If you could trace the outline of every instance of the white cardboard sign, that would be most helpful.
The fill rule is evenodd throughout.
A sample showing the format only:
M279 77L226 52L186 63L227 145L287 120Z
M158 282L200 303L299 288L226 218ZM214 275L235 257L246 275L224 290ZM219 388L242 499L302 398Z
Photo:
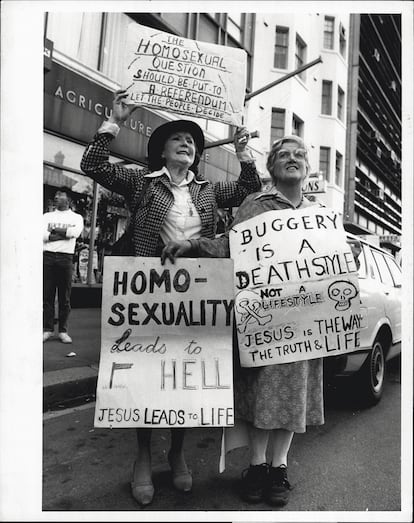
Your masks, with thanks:
M268 211L235 226L230 233L230 244L231 256L234 260L236 296L235 301L235 315L241 366L254 367L316 358L347 353L358 349L360 342L359 333L362 322L357 274L352 251L347 243L341 217L336 211L316 206L294 211L290 210Z
M188 39L136 24L131 24L128 28L124 72L122 83L129 93L128 102L174 113L218 121L227 124L241 126L242 120L246 82L246 70L247 56L244 50Z
M95 427L212 427L233 425L232 346L233 291L233 260L195 259L178 259L173 266L168 262L162 267L159 258L136 257L105 257L102 308L101 349L95 415Z

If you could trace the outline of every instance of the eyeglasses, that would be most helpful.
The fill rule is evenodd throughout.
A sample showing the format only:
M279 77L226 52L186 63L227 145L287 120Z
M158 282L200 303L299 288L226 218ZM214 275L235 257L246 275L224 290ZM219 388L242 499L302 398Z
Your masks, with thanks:
M289 160L292 155L294 159L299 160L306 160L306 154L307 154L305 149L297 149L293 151L288 150L284 149L280 149L280 150L276 152L275 156L277 160Z

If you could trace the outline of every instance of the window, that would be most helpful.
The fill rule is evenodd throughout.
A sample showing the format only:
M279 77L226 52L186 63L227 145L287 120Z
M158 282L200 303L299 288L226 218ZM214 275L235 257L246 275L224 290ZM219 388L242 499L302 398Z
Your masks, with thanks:
M385 259L388 266L392 275L394 282L394 286L401 286L402 284L402 276L400 267L398 265L394 259L387 256Z
M243 25L242 20L242 13L231 12L233 13L228 13L227 24L227 30L228 34L232 36L236 41L241 42L243 37L242 29Z
M131 22L131 19L123 13L109 13L106 21L103 42L102 64L101 65L102 72L112 79L120 83L122 82L123 66L123 62L118 58L124 55L125 51L128 26Z
M343 157L340 153L336 152L335 174L335 183L338 187L342 185L342 169Z
M275 52L274 57L274 67L277 68L286 69L288 66L288 49L289 29L285 27L277 26L276 27Z
M292 122L292 134L298 136L303 137L303 129L304 125L303 124L303 120L302 120L294 114L293 113Z
M346 54L346 40L345 29L342 24L340 24L339 31L339 47L340 53L343 58L345 58Z
M324 177L325 180L330 181L330 148L328 147L320 147L319 160L319 170L323 173Z
M72 58L81 62L86 65L95 69L98 69L99 52L102 18L103 14L90 12L84 13L78 12L61 12L59 13L48 13L47 26L47 38L53 41L55 49Z
M188 34L182 34L186 37L207 42L230 46L236 48L241 48L245 50L247 54L247 88L251 88L251 80L253 37L253 29L255 25L255 15L251 13L239 13L233 12L228 14L222 13L202 13L198 14L190 13L181 13L182 17L187 17Z
M367 278L367 264L366 259L365 248L363 247L368 247L363 244L362 245L362 250L358 257L359 264L358 273L358 277L361 278Z
M322 83L322 99L321 112L322 114L331 115L332 113L332 82L330 81L325 81L325 79Z
M344 119L344 91L338 85L337 104L337 116L339 120L343 121Z
M185 36L187 35L187 31L188 17L182 13L164 12L165 13L160 13L160 17L168 23L172 27L176 30L182 35Z
M306 61L306 45L299 35L296 35L296 41L295 64L296 68L298 68L304 65ZM303 80L307 79L306 78L306 71L304 71L299 74L299 77Z
M373 256L378 268L380 276L381 282L385 284L390 286L394 286L394 282L388 266L382 253L373 250L372 252Z
M282 138L285 133L285 110L277 108L272 108L271 125L271 145L278 139Z
M325 16L324 23L324 38L323 47L326 49L333 49L334 47L334 17L331 17Z
M207 16L200 16L198 28L198 34L197 39L203 41L214 43L219 43L219 39L220 29L214 21Z

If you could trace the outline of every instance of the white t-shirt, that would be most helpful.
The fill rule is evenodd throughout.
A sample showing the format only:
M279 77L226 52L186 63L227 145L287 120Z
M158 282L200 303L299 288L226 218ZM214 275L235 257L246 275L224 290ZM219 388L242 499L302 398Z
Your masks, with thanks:
M50 212L44 213L43 218L43 250L46 251L73 254L75 250L76 238L81 234L84 225L83 218L80 214L74 212L70 209L68 209L63 211L57 210ZM48 241L51 230L55 228L66 229L66 238L61 240L53 241Z

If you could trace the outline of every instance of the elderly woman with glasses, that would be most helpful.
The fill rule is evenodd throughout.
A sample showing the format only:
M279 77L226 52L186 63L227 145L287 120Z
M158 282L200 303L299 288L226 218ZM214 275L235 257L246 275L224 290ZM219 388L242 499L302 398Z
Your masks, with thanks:
M288 500L290 486L287 476L287 459L294 432L305 433L307 425L319 425L324 423L323 400L322 359L317 359L253 368L240 368L236 352L235 387L235 418L243 420L247 423L249 436L250 458L250 465L248 470L244 472L242 483L242 498L250 502L259 502L263 500L272 505L285 505ZM308 154L303 140L297 136L286 136L274 143L267 160L267 168L271 175L273 186L269 191L248 196L239 208L234 220L233 226L269 210L298 209L318 204L310 201L303 195L302 187L309 170ZM221 237L214 240L202 238L181 242L170 242L163 251L162 259L193 255L208 257L230 257L228 232ZM269 443L271 447L271 464L266 463Z
M111 117L102 124L94 138L85 151L81 163L81 168L83 172L108 189L123 195L134 214L131 218L133 229L132 248L135 256L159 256L167 243L172 240L193 239L200 237L216 238L217 210L222 207L238 207L247 195L260 190L260 180L250 153L246 148L249 134L245 128L238 129L234 137L234 144L241 167L239 179L213 183L203 178L198 172L199 161L204 148L204 135L202 130L195 122L187 120L175 120L161 125L152 132L148 144L148 169L131 169L109 161L109 145L119 132L120 128L137 107L126 103L127 94L125 90L115 91ZM151 429L137 428L138 451L133 470L132 495L142 506L152 502L154 494L151 461ZM192 475L187 466L183 450L185 428L171 428L171 446L168 459L172 472L173 484L178 491L189 492L192 488Z

